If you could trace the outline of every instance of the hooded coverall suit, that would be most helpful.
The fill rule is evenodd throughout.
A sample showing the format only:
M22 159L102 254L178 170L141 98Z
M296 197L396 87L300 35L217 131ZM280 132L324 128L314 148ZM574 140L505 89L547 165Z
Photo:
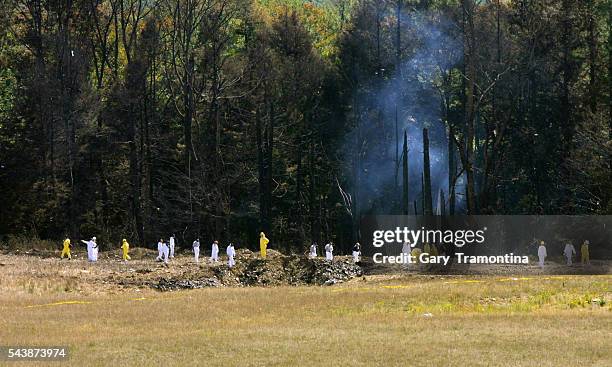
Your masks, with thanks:
M564 251L564 254L567 260L567 265L572 265L572 258L573 256L576 252L574 246L570 244L566 244Z
M128 253L129 253L129 243L124 239L122 243L121 250L122 248L123 260L125 260L126 261L131 259Z
M68 259L71 259L70 245L70 241L69 239L65 239L63 243L63 249L61 255L62 260L65 257L63 256L67 256Z
M234 261L235 251L234 247L231 243L226 249L226 251L228 258L228 267L231 268L235 265L235 259Z
M317 256L317 249L315 244L312 244L310 248L309 258L316 258Z
M540 245L538 249L538 255L540 269L544 267L545 258L547 257L547 251L545 246L544 245Z
M265 259L266 257L267 244L269 243L269 238L268 240L263 232L261 232L260 235L260 251L261 257Z
M219 250L218 243L214 242L213 243L211 247L211 256L210 261L214 263L219 261Z
M581 247L581 260L582 264L589 264L590 262L589 246L587 243L583 243Z
M170 258L174 258L175 244L175 240L174 236L171 236L169 242L169 256Z

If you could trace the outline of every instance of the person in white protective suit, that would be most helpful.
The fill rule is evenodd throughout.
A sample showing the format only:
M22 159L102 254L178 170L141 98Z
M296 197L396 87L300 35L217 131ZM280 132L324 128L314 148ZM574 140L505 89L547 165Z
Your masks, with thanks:
M357 242L354 246L352 252L353 259L354 263L358 263L360 260L361 252L361 248L359 243Z
M163 257L163 239L160 239L157 244L158 254L158 258L157 256L156 261L162 261Z
M99 248L96 242L96 237L93 237L92 240L93 244L92 245L92 261L96 262L98 260L98 256Z
M402 246L402 253L403 265L404 267L408 267L410 263L409 262L409 258L411 255L411 247L410 242L404 242Z
M326 260L329 261L333 261L333 243L331 242L325 245Z
M568 242L565 246L564 250L564 254L567 260L567 265L570 266L572 265L572 261L573 257L576 253L576 251L572 243L570 242Z
M199 263L199 259L200 245L199 239L195 239L193 243L193 248L194 258L196 263Z
M94 236L89 241L81 240L81 242L85 243L87 246L87 251L88 261L93 262L97 261L97 250L96 237ZM94 250L95 248L95 252L94 254Z
M91 240L87 241L83 240L80 241L84 243L85 243L87 248L87 255L88 261L92 262L92 244Z
M315 242L314 241L310 247L309 255L307 256L312 259L317 257L317 243Z
M169 252L169 248L167 243L163 240L162 241L162 252L164 264L166 265L168 264Z
M538 252L539 265L543 270L545 259L547 256L547 252L544 241L541 241L539 246L538 248Z
M174 258L175 246L175 234L174 234L170 237L169 242L169 256L170 258Z
M219 261L219 250L218 241L216 240L212 243L211 250L211 257L210 259L211 263L215 263Z
M235 265L235 259L234 261L235 252L234 245L231 243L230 242L226 249L226 253L228 257L228 267L231 268Z

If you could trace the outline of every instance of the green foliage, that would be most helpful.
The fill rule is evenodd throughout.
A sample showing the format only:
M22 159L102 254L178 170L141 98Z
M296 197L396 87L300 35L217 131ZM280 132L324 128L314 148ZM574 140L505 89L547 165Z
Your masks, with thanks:
M262 7L267 16L273 19L281 19L285 14L289 14L294 11L301 20L313 40L313 45L323 58L330 59L337 57L338 49L338 38L341 34L344 20L343 17L349 17L353 1L341 1L336 3L327 0L323 1L288 0L257 0L258 4Z

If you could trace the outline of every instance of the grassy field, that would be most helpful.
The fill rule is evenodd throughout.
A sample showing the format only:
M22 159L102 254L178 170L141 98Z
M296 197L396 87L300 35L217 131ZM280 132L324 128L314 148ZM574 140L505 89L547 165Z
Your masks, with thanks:
M0 283L0 345L69 345L72 355L66 365L83 366L180 366L493 366L612 366L612 276L534 276L519 278L493 276L461 277L378 275L357 279L341 285L330 287L215 288L162 293L147 289L104 290L100 292L75 292L63 286L49 287L50 278L36 278Z

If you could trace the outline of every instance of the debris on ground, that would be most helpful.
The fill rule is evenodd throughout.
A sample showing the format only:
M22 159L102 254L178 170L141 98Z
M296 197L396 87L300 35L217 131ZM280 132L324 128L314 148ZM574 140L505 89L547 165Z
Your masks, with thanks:
M183 289L196 289L208 287L217 287L221 286L217 278L209 278L198 280L171 279L161 278L157 284L153 284L152 287L158 290L163 291L169 291Z
M245 249L237 249L235 259L237 264L229 269L226 256L221 256L218 262L211 263L209 256L201 255L199 264L195 263L192 254L187 250L177 251L176 257L170 260L168 265L155 261L158 251L138 247L129 252L132 260L125 262L118 257L119 251L105 251L100 253L98 262L88 262L84 248L78 247L72 251L72 260L60 259L61 250L26 250L0 251L0 276L5 284L12 284L23 289L27 293L41 292L49 288L66 289L72 292L97 292L107 289L139 289L150 288L162 291L213 287L290 286L308 285L333 286L361 276L361 281L376 281L377 277L422 277L430 280L459 279L490 274L508 275L508 279L518 281L516 274L542 275L542 270L535 265L497 266L484 265L465 268L456 265L443 277L425 273L420 267L382 266L365 257L356 265L350 256L336 256L332 262L320 257L311 259L303 255L286 255L269 248L267 259L262 259L258 253ZM612 270L612 264L607 261L593 261L589 267L576 267L571 269L578 273L596 273L609 274ZM550 264L546 270L546 274L557 274L568 270L565 265ZM490 298L480 301L485 304L505 302L501 299ZM26 275L35 281L24 286L19 279ZM593 304L606 303L600 299L588 300Z
M235 257L236 265L232 268L228 267L226 257L222 256L218 262L211 263L209 256L202 256L199 264L194 263L192 255L186 252L170 260L168 265L161 262L156 262L157 252L149 249L137 248L130 252L132 260L125 262L111 251L100 253L99 261L92 263L87 261L79 251L73 251L73 261L59 259L59 254L52 251L26 251L27 256L12 254L5 255L7 260L22 258L28 259L28 264L22 272L33 273L45 278L69 282L69 286L76 291L106 288L151 288L161 291L215 287L286 286L309 285L335 285L363 275L363 270L358 264L354 264L350 256L337 256L332 263L322 258L312 259L298 255L286 255L269 248L266 259L262 259L258 252L253 252L247 249L238 249ZM3 259L2 264L8 263Z
M320 285L340 283L363 274L362 270L359 266L354 264L348 259L339 259L333 262L328 262L323 259L310 259L296 255L284 255L274 250L270 250L266 259L261 259L259 255L247 250L240 250L236 256L236 266L230 269L223 263L212 267L213 274L223 285L232 286L268 286L291 285Z

